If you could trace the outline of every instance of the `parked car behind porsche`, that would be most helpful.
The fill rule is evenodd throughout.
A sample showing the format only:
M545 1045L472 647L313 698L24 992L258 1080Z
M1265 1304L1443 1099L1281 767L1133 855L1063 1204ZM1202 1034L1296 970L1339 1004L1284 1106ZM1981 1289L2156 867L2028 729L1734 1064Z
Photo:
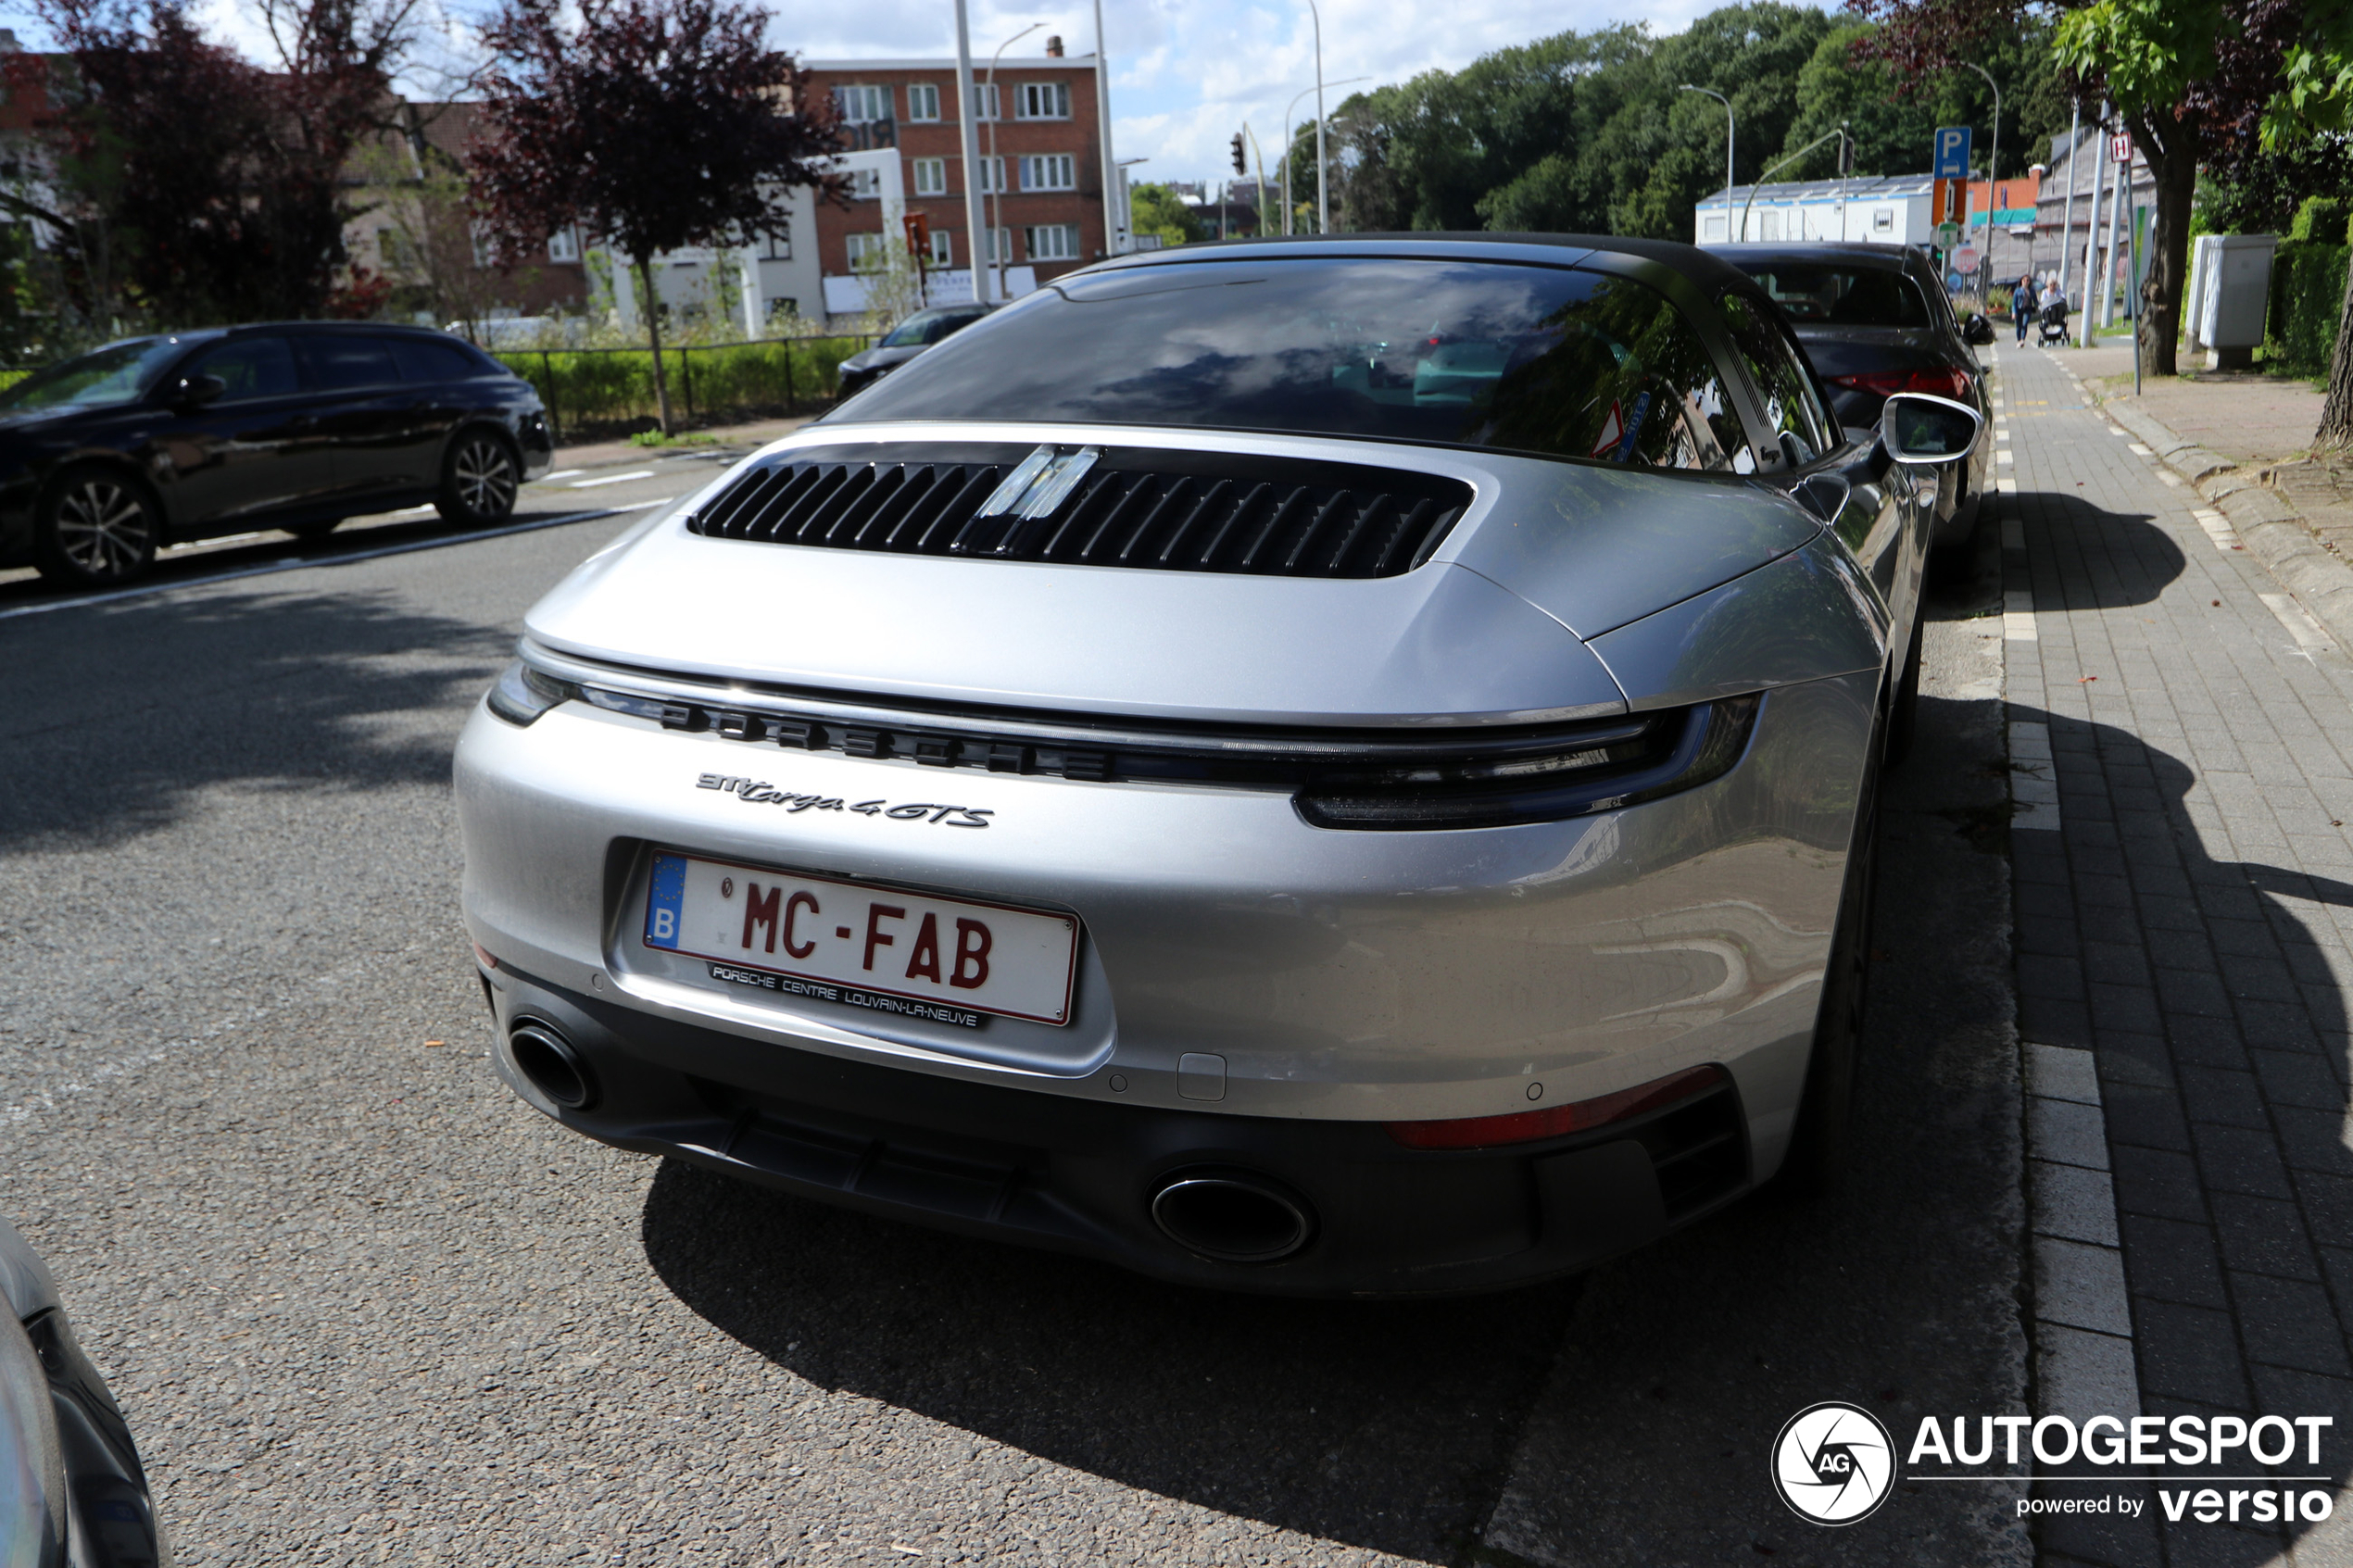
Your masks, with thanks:
M1487 1289L1579 1269L1719 1208L1784 1168L1823 1178L1840 1159L1867 949L1875 777L1911 725L1932 472L1975 442L1975 413L1932 396L1892 396L1878 432L1843 432L1770 300L1744 273L1686 245L1617 239L1413 234L1190 246L1098 264L989 317L595 556L529 613L519 658L467 724L456 759L467 921L497 1019L498 1071L535 1107L580 1132L875 1213L1105 1259L1168 1280L1290 1294Z

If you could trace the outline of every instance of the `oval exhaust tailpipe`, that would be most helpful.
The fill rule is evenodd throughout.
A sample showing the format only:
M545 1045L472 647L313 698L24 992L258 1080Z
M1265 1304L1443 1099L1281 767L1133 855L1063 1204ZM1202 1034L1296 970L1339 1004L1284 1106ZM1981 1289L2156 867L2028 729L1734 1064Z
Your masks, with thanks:
M519 1021L511 1027L507 1044L512 1060L522 1075L546 1097L566 1110L585 1110L596 1101L596 1083L589 1067L560 1030L543 1021L526 1018Z
M1161 1230L1176 1242L1201 1256L1223 1261L1256 1263L1276 1261L1301 1250L1314 1236L1314 1217L1307 1204L1270 1180L1242 1172L1212 1171L1184 1173L1166 1181L1151 1198L1151 1213Z

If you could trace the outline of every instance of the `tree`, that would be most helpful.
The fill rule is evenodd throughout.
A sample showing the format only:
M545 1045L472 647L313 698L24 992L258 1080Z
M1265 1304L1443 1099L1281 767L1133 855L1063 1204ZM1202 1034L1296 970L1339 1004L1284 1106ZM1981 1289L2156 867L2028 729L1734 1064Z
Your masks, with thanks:
M764 46L762 12L720 0L580 0L577 29L566 28L559 0L508 0L483 35L495 62L484 77L483 120L467 156L475 207L501 259L516 257L566 226L578 224L625 255L646 297L661 429L673 427L651 267L657 254L690 246L741 244L788 234L788 189L810 185L838 200L846 182L819 165L842 146L830 104L810 103L806 79L789 54Z
M1148 182L1133 185L1128 193L1134 233L1158 235L1166 246L1179 245L1204 238L1202 223L1189 206L1166 185Z
M357 143L381 121L390 74L410 42L412 0L262 0L262 15L279 46L281 69L267 72L204 36L178 0L38 0L38 13L63 47L65 69L36 58L11 60L11 86L38 89L53 106L34 127L55 206L28 209L20 197L4 202L58 229L75 259L72 285L81 304L102 320L135 314L167 325L321 314L336 290L344 224L356 213L341 177Z
M1984 79L1970 69L1955 68L1908 79L1874 51L1879 28L1866 23L1849 23L1828 32L1798 77L1796 115L1782 153L1792 154L1844 125L1855 143L1855 173L1872 176L1916 175L1928 169L1933 132L1940 125L1992 126L1994 99ZM2002 89L2001 168L1993 172L1996 179L2016 177L2046 157L2051 139L2068 127L2071 99L2052 56L2050 23L2029 18L2016 32L1989 40L1971 60L1986 69ZM1828 178L1836 171L1834 142L1789 167L1782 179ZM1991 156L1991 137L1981 137L1976 150Z

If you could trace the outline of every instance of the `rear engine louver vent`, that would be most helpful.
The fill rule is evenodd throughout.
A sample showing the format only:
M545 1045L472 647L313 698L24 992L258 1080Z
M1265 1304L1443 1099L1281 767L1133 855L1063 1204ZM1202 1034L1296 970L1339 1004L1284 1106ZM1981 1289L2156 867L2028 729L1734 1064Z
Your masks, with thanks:
M712 537L833 548L1155 570L1358 579L1396 575L1422 564L1471 502L1472 488L1458 481L1403 470L1308 460L1117 448L961 447L804 449L743 473L687 520L690 530Z

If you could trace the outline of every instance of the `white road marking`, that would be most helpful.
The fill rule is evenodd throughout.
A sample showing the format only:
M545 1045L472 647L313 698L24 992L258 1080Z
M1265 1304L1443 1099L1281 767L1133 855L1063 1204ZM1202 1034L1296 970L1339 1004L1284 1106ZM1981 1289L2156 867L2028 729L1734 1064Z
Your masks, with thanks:
M2129 444L2128 449L2139 456L2145 457L2151 457L2155 455L2152 449L2141 442L2133 441Z
M2201 508L2193 509L2193 516L2221 553L2232 553L2241 548L2241 544L2227 518L2218 510Z
M587 471L582 469L567 469L553 471L541 476L532 483L546 483L573 477Z
M199 589L219 583L297 570L333 568L378 558L496 539L665 506L679 498L674 495L564 514L495 530L478 531L321 558L303 557L286 558L244 569L185 580L146 583L105 593L34 602L0 609L0 621L77 608L101 605L172 591Z
M2333 640L2316 620L2285 594L2267 594L2258 596L2267 608L2293 635L2300 648L2309 650L2332 646Z
M2141 1411L2130 1305L2121 1263L2112 1179L2108 1169L2104 1110L2092 1052L2030 1042L2023 1045L2035 1296L2036 1376L2044 1391L2041 1410L2082 1419L2095 1413Z
M573 482L568 487L577 489L591 488L656 476L656 470L648 470L630 471Z
M2014 590L2005 594L2003 621L2004 640L2039 641L2034 620L2031 592Z

